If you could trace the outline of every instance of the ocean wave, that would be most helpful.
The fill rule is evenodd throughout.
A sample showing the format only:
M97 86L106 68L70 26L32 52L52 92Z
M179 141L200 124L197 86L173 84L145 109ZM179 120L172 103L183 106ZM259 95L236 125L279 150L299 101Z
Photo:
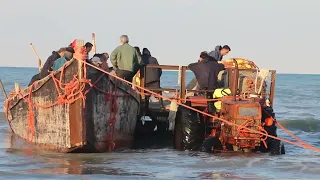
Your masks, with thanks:
M306 118L308 119L300 120L276 120L280 123L286 128L294 130L298 130L306 132L320 132L320 121L316 119L312 118Z

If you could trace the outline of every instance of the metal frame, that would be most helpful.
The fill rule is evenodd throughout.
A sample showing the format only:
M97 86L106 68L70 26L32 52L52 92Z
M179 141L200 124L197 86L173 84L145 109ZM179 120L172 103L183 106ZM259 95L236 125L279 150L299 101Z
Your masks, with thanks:
M186 89L186 74L187 70L189 70L187 66L182 66L180 69L181 76L180 83L181 81L180 89L168 88L152 89L148 89L151 90L164 91L175 92L179 91L180 100L181 99L185 99L186 94L186 90L189 92L208 92L206 91L192 90ZM179 71L179 66L173 65L147 65L140 69L140 86L145 89L145 76L146 68L160 68L163 70L174 70ZM271 76L271 84L270 88L269 97L271 107L273 107L274 103L275 89L276 75L276 71L274 70L270 70ZM233 77L231 73L228 73L229 75L228 79L229 87L232 87L233 80L232 76ZM228 68L227 70L230 72L234 72L235 68ZM144 95L143 94L144 90L140 90L142 94L142 99L144 99ZM251 70L256 72L256 69ZM179 101L183 103L182 100ZM241 69L238 70L241 71Z

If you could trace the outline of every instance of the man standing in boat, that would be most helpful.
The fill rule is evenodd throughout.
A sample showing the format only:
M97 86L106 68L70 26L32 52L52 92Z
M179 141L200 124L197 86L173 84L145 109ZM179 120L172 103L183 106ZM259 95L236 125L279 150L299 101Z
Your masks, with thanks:
M141 58L140 58L138 53L135 48L128 44L129 43L129 39L127 35L123 35L120 37L120 41L121 45L116 48L111 54L111 58L110 60L117 76L122 78L132 83L132 79L140 67Z
M217 46L216 46L214 50L209 53L209 56L214 58L217 61L221 61L223 57L224 56L228 54L231 50L231 49L228 45L224 45L223 47L219 45Z
M213 93L215 89L219 88L218 77L218 75L220 71L224 70L224 65L217 62L217 60L213 57L204 52L200 55L201 60L195 63L188 64L188 68L195 74L198 84L199 88L199 90L205 90L210 92L206 94L208 99L212 99L213 97ZM213 102L211 101L212 102L208 102L208 111L210 112L214 112L215 110Z

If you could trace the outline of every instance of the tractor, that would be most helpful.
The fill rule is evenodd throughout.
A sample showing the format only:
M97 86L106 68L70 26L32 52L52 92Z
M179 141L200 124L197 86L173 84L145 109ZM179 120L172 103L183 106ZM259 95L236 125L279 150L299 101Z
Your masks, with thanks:
M275 83L275 71L261 70L251 61L244 59L237 58L223 61L226 69L218 75L221 88L216 89L213 91L206 91L204 95L196 95L187 97L185 104L187 106L196 109L197 111L191 109L183 106L179 106L176 114L174 132L174 148L181 150L199 150L212 153L223 152L268 152L274 155L285 154L284 146L281 141L268 137L263 134L271 135L277 137L277 130L275 116L273 109L273 102ZM213 93L212 99L208 99L207 93ZM266 77L271 76L270 83ZM201 113L205 111L206 115Z

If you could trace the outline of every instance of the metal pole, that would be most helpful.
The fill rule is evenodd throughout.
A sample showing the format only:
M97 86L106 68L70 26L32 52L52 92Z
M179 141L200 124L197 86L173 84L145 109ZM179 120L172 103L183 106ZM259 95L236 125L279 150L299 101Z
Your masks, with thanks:
M41 60L34 47L32 43L30 43L30 47L31 47L34 53L38 60L38 66L39 72L40 72L42 68L42 64Z
M8 99L7 93L6 92L4 88L4 86L0 78L0 85L3 93L6 99Z
M238 84L239 74L238 64L236 60L237 59L233 59L233 62L235 65L233 80L232 93L234 102L236 100L236 96L238 88Z

